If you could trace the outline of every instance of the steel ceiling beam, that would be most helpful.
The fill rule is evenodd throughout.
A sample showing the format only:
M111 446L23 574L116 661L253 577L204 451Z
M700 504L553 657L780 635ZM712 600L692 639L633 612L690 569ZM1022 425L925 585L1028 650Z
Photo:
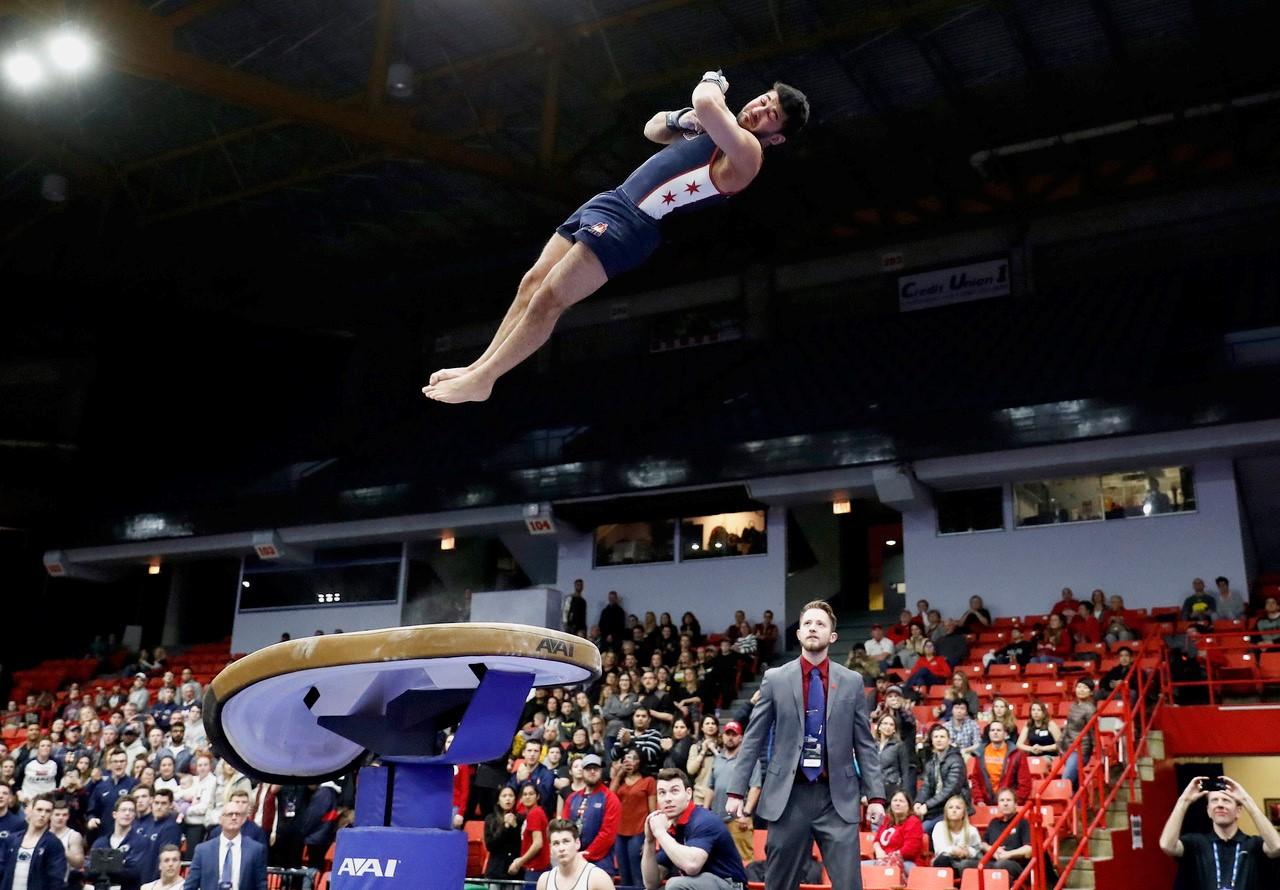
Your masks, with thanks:
M376 112L384 103L388 85L388 74L396 14L396 0L378 0L375 27L375 39L368 83L366 101L370 112Z
M166 26L173 31L228 4L232 0L197 0L166 15L162 19Z
M331 101L174 49L171 30L142 7L100 0L91 5L109 36L109 58L115 68L136 76L168 82L197 93L279 117L323 126L360 142L377 144L411 155L423 157L454 168L492 178L513 178L517 170L509 159L472 152L448 140L416 129L407 116L389 111L375 113Z

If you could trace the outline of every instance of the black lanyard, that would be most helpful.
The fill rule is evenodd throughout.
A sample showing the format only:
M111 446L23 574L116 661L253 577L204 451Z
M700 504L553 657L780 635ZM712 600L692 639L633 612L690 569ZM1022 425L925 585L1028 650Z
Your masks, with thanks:
M1233 850L1232 865L1232 872L1230 884L1224 885L1231 890L1234 890L1237 880L1240 861L1241 860L1238 841L1231 844ZM1212 846L1215 863L1215 873L1214 878L1215 882L1220 888L1224 886L1221 883L1221 868L1219 850L1219 844L1216 838L1212 842Z

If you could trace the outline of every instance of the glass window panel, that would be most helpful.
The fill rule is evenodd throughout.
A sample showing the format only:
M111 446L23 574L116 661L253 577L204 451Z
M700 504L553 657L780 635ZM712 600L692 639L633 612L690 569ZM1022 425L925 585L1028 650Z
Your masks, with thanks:
M1016 527L1134 518L1195 510L1193 475L1191 467L1164 467L1015 483L1013 487Z
M595 531L595 567L674 561L674 520L660 520L610 524L598 526Z
M682 560L763 554L767 550L766 517L765 511L746 511L681 519L681 542Z
M937 492L934 499L937 512L939 534L960 534L978 531L1004 530L1002 488L997 486L979 489Z

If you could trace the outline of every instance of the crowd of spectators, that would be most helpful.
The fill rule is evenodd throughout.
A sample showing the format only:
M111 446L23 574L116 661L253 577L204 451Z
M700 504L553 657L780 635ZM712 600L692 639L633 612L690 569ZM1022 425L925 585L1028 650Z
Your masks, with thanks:
M197 844L221 834L241 834L270 848L270 864L285 868L309 868L308 879L317 874L355 791L351 782L306 786L257 784L209 750L201 713L202 686L190 668L171 671L166 651L134 653L124 674L102 678L94 690L73 681L57 695L46 689L10 703L4 734L10 743L0 751L0 873L28 829L38 823L61 844L57 881L42 887L87 886L93 882L90 854L94 848L121 850L124 855L123 871L112 876L110 883L125 890L181 886L177 863L191 859ZM98 640L92 655L112 655L112 647Z
M548 824L559 817L578 825L585 859L617 876L623 886L640 886L645 816L656 808L656 774L677 767L689 775L694 802L723 818L745 865L752 861L762 764L756 764L742 818L727 818L725 790L755 700L739 700L741 686L778 658L786 642L770 611L754 620L740 610L724 629L705 633L696 614L630 613L613 590L594 624L590 622L580 581L565 604L564 623L600 647L603 669L599 680L584 688L538 688L525 705L506 757L458 770L454 788L455 826L482 820L488 879L529 879L549 866ZM1146 616L1098 589L1085 601L1066 588L1045 613L1013 625L996 620L980 595L972 597L962 615L945 617L924 600L852 647L847 665L864 676L889 809L872 842L875 860L910 868L920 862L962 870L976 865L1032 793L1034 777L1081 738L1061 774L1076 783L1092 755L1090 736L1081 734L1100 701L1123 683L1136 695L1138 673L1131 670ZM0 845L22 831L36 803L50 802L50 832L61 841L72 880L83 870L89 847L135 838L126 890L164 877L165 850L189 853L217 829L229 800L244 801L246 834L269 843L272 865L318 869L354 798L351 780L314 787L256 784L207 749L201 713L201 684L189 668L173 673L167 652L137 652L125 673L91 690L72 683L60 696L37 692L10 707L11 748L0 752ZM1174 618L1190 624L1181 639L1194 651L1194 639L1222 618L1248 618L1242 597L1221 577L1214 595L1198 580ZM1068 680L1057 700L979 696L979 680L999 666L1041 665L1047 674ZM1022 824L995 850L995 864L1016 876L1029 862L1030 848ZM1271 597L1250 621L1265 642L1280 641L1280 605ZM25 714L44 714L48 719L24 723ZM982 806L990 820L971 821Z
M1066 588L1042 615L1016 625L1001 623L1001 639L989 642L997 621L981 596L973 596L960 616L944 616L922 599L887 627L876 626L849 651L848 666L862 674L872 707L871 724L889 802L888 816L873 837L875 859L909 868L920 862L961 870L975 866L1012 822L1040 776L1080 738L1063 765L1062 776L1076 783L1093 756L1091 735L1082 734L1102 699L1123 683L1136 695L1139 674L1131 670L1148 616L1127 608L1122 597L1095 590L1085 601ZM566 622L601 647L604 673L599 683L585 690L540 690L529 700L507 762L480 765L469 793L459 792L466 818L485 818L489 878L529 875L542 865L535 850L546 819L565 818L581 822L586 859L618 876L623 886L638 886L644 815L654 809L654 777L664 766L685 769L693 782L694 802L724 817L745 864L752 862L755 819L729 819L724 814L725 785L753 704L744 700L736 713L726 714L740 684L780 654L779 630L768 613L756 624L740 611L719 635L704 636L697 617L627 613L617 592L611 592L596 624L589 624L582 588L578 584L565 612ZM997 665L1041 665L1042 675L1063 679L1062 694L1051 700L979 696L979 681ZM1014 880L1031 860L1029 828L1022 822L995 848L991 867L1005 868ZM1241 614L1232 602L1241 598L1224 583L1220 599L1195 610L1190 620L1201 623ZM1270 599L1255 622L1280 640L1280 608ZM762 779L758 763L744 811L752 813Z

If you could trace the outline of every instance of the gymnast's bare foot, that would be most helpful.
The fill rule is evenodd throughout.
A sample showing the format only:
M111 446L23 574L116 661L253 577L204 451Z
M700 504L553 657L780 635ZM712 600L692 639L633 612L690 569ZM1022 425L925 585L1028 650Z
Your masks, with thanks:
M449 403L478 402L488 400L492 391L492 381L476 371L469 371L457 377L440 381L423 388L423 395L440 402Z
M428 385L433 385L442 381L456 378L473 370L473 366L440 369L431 374Z

